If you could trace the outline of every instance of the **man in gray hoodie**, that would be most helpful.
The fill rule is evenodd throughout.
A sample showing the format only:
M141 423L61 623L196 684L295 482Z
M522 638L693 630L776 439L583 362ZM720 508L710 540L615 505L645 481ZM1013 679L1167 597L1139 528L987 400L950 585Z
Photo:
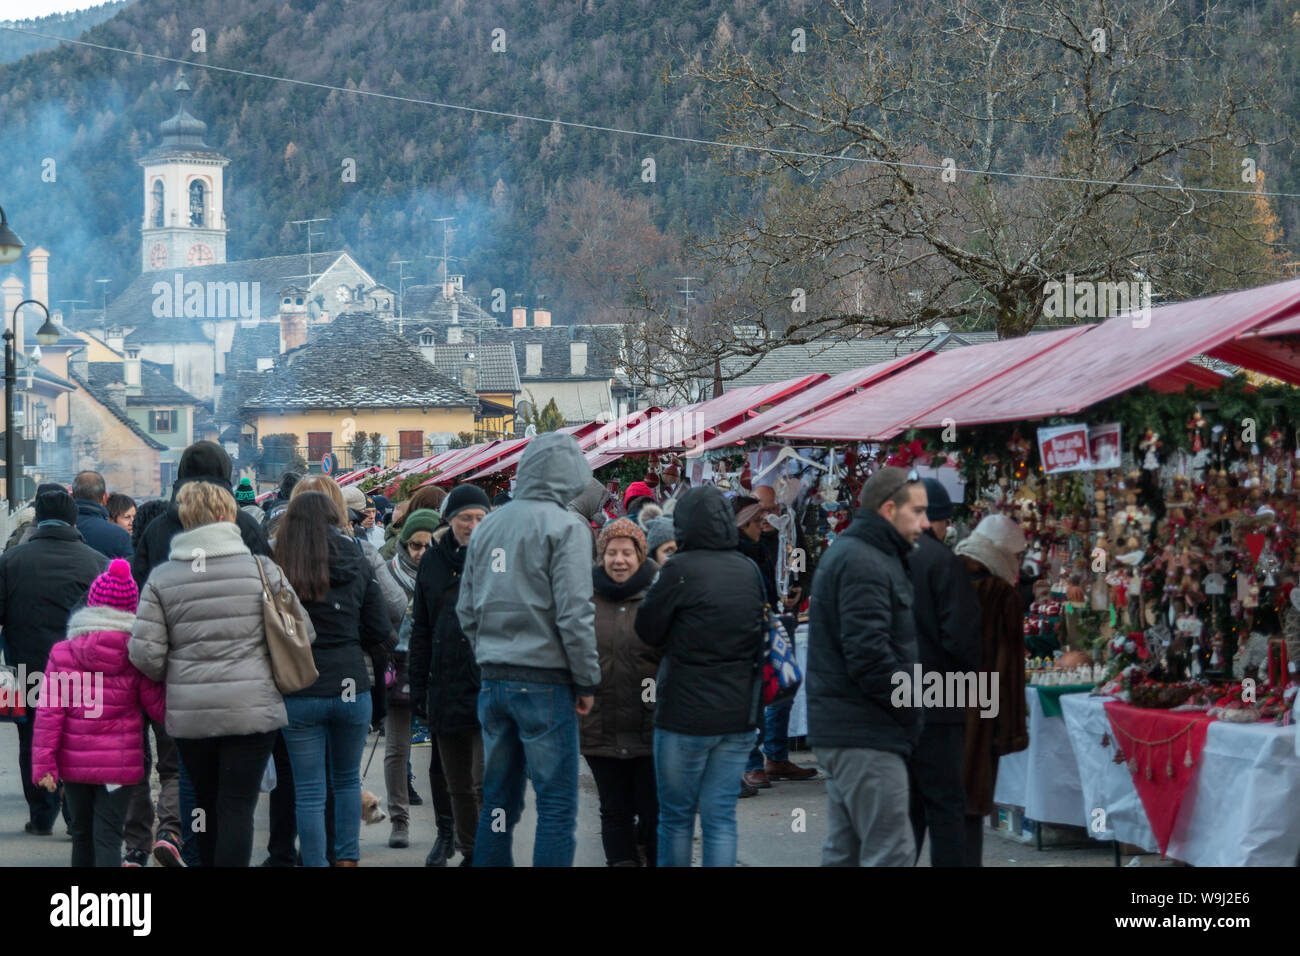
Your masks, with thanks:
M487 515L470 540L456 609L462 628L474 649L482 680L478 708L484 747L483 801L475 845L474 866L512 866L512 832L522 813L526 775L532 780L538 815L533 866L571 866L576 848L579 740L577 716L589 713L601 677L595 642L590 525L566 507L588 484L593 474L576 441L569 435L549 432L532 439L520 461L514 500Z

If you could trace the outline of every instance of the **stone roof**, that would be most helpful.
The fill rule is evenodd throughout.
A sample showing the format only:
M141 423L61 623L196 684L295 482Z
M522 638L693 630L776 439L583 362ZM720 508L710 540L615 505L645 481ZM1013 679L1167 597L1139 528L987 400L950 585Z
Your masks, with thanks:
M618 363L617 354L624 327L617 325L573 325L544 327L500 327L482 332L481 339L484 343L500 342L507 343L514 348L521 383L543 381L581 381L608 380L614 377L613 369ZM570 343L575 341L588 343L585 374L572 375ZM542 358L540 374L529 376L527 372L527 344L542 344Z
M121 408L114 402L105 389L81 377L71 366L68 374L81 388L120 421L148 447L160 451L166 451L168 447L150 436Z
M470 341L457 344L434 344L433 364L440 372L459 382L464 355L468 352L473 352L478 361L479 374L477 390L481 392L520 392L520 376L513 349L506 343L483 343L479 344Z
M346 313L327 324L314 327L308 344L281 357L274 369L261 374L262 382L240 406L245 409L331 409L387 407L478 407L478 398L425 361L419 350L392 332L368 313Z
M755 358L744 356L732 356L721 361L724 391L754 385L774 383L799 376L821 372L835 374L880 363L927 348L940 351L997 340L994 332L931 333L923 331L915 334L877 336L847 339L826 339L807 344L780 346L763 355L754 368L742 372Z
M203 404L201 400L177 386L161 372L163 367L155 363L141 361L141 391L134 394L128 393L125 398L128 406L149 407L157 405L184 405L199 406ZM109 384L124 382L124 363L110 362L87 363L88 379L95 387L106 388Z
M452 300L445 298L441 284L407 286L402 301L404 319L408 321L418 318L450 321L452 313ZM473 299L458 290L455 294L459 323L471 327L500 325L498 318L480 307Z

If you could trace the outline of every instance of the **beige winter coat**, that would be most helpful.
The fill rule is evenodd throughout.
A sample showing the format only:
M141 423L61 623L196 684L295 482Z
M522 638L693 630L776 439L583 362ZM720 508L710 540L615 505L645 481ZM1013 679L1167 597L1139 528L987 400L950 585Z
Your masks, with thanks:
M237 524L223 521L178 534L172 539L169 560L156 567L145 582L128 651L132 663L147 676L166 684L166 730L170 736L188 739L269 732L288 725L284 702L274 682L264 634L260 578L252 555L243 542ZM262 566L271 590L293 589L273 561L262 559ZM316 637L308 620L309 638Z

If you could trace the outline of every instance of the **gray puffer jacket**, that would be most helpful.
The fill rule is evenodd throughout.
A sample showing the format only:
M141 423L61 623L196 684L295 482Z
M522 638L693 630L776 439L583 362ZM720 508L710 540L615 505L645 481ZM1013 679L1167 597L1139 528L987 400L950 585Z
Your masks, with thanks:
M593 694L601 679L595 639L590 529L587 522L566 507L591 480L591 470L576 441L568 434L546 432L530 441L519 463L515 499L486 516L470 538L456 611L485 680L513 680L572 685L579 694Z
M166 682L166 732L173 737L189 739L268 732L288 725L284 702L274 680L264 634L260 578L253 557L234 522L218 522L177 534L172 540L169 559L151 572L141 593L137 617L128 649L131 662L149 678ZM271 590L275 592L292 587L272 560L259 559ZM307 619L309 638L314 641L315 633Z

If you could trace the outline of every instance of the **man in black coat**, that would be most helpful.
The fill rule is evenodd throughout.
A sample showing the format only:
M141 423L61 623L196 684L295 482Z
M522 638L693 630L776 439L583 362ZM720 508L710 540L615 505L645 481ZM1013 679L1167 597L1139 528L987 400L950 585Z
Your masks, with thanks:
M88 545L111 559L118 558L130 559L132 555L131 537L127 531L111 521L106 506L108 496L105 481L99 473L92 471L82 471L75 476L71 491L71 495L77 505L77 518L76 525Z
M914 839L909 819L909 788L907 764L922 730L922 712L896 692L900 674L911 680L918 657L913 591L908 575L908 557L927 525L925 487L914 474L886 466L875 473L863 486L855 519L824 554L814 578L807 678L809 737L827 778L830 824L821 864L844 866L912 866L915 861Z
M979 668L981 651L979 603L961 559L942 543L953 509L948 495L940 481L925 478L930 528L923 533L909 561L915 596L915 615L920 660L924 674L973 673ZM918 857L929 827L932 866L962 866L966 800L962 779L966 710L955 707L926 707L923 731L909 765L911 785L911 816Z
M27 543L10 549L0 556L0 622L4 629L6 662L19 668L20 679L44 671L51 646L66 636L67 619L72 610L83 602L92 582L108 566L108 558L86 544L76 527L77 505L66 492L59 490L38 494L35 504L35 532ZM30 818L25 828L27 833L48 835L59 813L60 796L35 786L31 779L34 715L29 708L26 720L18 723L20 773ZM24 682L19 690L26 692L28 684Z
M160 789L156 840L153 826L154 810L149 793L150 755L146 735L146 771L144 780L136 786L129 804L125 829L126 858L130 865L145 865L150 852L162 866L182 867L181 841L188 835L183 827L180 800L180 767L174 741L167 735L163 723L150 721L156 739ZM186 448L180 457L170 505L139 534L131 564L137 586L141 588L152 570L169 559L172 538L183 531L175 498L180 488L191 481L213 482L231 491L232 463L224 448L211 441L199 441ZM292 846L296 825L292 819L292 792L287 753L278 735L276 748L277 786L272 799L272 843L276 848L275 857L292 859ZM254 555L270 555L270 549L258 522L241 510L236 510L236 520L244 542ZM286 851L284 834L287 826L288 834Z

